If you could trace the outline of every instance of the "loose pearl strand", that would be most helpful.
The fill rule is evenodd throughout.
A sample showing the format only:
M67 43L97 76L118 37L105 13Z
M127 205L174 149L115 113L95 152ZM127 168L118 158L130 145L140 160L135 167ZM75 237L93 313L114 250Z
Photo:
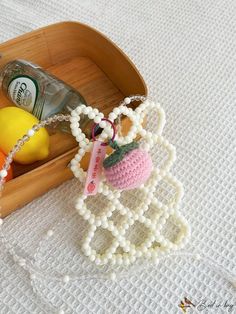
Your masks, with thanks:
M131 102L138 101L144 102L147 99L146 96L140 95L130 95L129 97L125 97L120 103L119 106L129 105Z
M163 250L158 253L150 249L152 252L152 256L150 255L149 257L155 256L150 264L145 266L145 268L149 267L153 267L158 264L163 259L176 257L191 258L195 260L201 260L209 264L216 271L223 276L236 288L236 279L231 273L226 270L222 269L221 265L219 265L209 258L199 255L201 254L183 253L169 253L164 255ZM117 280L120 276L122 278L128 276L137 275L139 271L143 271L143 265L137 266L136 264L133 268L129 268L125 273L123 272L121 276L117 275L115 272L111 272L106 275L101 276L97 275L94 277L90 275L86 276L81 275L76 277L72 275L65 275L61 277L61 281L67 284L71 280L86 280L101 279L106 280L104 279L109 279L113 281ZM38 293L43 298L42 294L35 285L35 289ZM31 279L34 280L38 277L31 273ZM123 265L129 265L129 263L125 263L125 259ZM62 221L58 224L64 224L64 221ZM141 255L137 256L141 258Z

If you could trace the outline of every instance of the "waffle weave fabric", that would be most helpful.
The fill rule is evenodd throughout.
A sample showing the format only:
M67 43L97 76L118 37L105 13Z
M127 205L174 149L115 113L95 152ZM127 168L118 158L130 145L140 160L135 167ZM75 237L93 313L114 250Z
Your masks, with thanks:
M166 113L167 122L164 131L164 136L177 147L177 158L173 172L184 185L185 195L182 201L181 211L191 225L192 233L191 242L185 247L184 252L198 254L210 258L220 265L222 270L236 273L235 234L235 177L236 167L234 147L235 142L236 90L236 0L151 0L147 1L135 0L84 0L38 1L0 0L0 38L1 42L50 23L67 20L77 20L95 27L113 40L125 51L138 67L148 85L151 96L160 102ZM42 296L59 307L63 305L66 313L140 313L175 314L183 312L178 305L186 297L194 304L202 303L202 313L229 313L229 304L234 304L231 313L236 313L236 305L235 290L222 273L217 272L213 266L203 260L196 260L182 256L163 259L157 267L148 267L127 277L114 281L97 279L76 281L63 286L50 280L42 281L38 280L37 285ZM73 201L78 193L79 183L73 179L41 197L10 216L4 225L5 233L9 240L27 253L29 258L34 255L38 243L47 230L54 225L58 226L56 234L38 254L41 258L40 266L45 269L49 269L49 265L61 272L68 269L78 271L78 264L73 251L79 252L78 242L85 228L73 207ZM0 314L51 313L32 290L29 277L12 259L7 253L4 246L0 245ZM81 269L86 269L88 260L84 259L80 264ZM187 314L194 310L189 308ZM213 307L206 307L212 303ZM214 304L221 304L217 308Z

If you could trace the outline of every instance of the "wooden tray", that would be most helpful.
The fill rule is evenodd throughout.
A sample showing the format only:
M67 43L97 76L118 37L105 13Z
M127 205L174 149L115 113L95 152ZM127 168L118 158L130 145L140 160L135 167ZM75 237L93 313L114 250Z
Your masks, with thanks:
M133 94L147 95L146 85L134 65L122 51L112 42L99 32L83 24L74 22L63 22L39 29L9 41L0 45L0 68L10 61L16 59L24 59L38 64L80 91L88 103L106 114L110 112L125 96ZM13 211L46 192L50 189L73 177L68 165L78 149L77 144L71 135L58 132L50 136L50 155L46 160L28 165L13 164L14 174L14 179L6 183L1 202L0 217L4 217ZM0 92L0 107L14 105ZM129 128L129 120L123 119L123 128ZM84 168L87 164L87 160L84 160Z

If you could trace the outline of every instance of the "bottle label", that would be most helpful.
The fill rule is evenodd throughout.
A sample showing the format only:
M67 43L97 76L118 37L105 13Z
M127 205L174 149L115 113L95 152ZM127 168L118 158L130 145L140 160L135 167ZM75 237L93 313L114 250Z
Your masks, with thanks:
M8 93L10 98L15 104L17 106L29 112L33 112L37 98L38 94L38 86L37 82L30 77L29 76L25 76L21 75L23 76L18 76L13 78L8 87Z

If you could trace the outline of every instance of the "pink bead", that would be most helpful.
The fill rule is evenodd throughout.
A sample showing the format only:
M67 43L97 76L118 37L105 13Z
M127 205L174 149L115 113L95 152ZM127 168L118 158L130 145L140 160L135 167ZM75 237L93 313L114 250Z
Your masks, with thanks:
M125 190L132 189L136 188L145 182L149 177L151 173L152 169L152 161L150 155L145 151L138 148L131 151L125 155L123 159L116 164L108 168L104 169L104 171L107 181L114 187L121 190Z

